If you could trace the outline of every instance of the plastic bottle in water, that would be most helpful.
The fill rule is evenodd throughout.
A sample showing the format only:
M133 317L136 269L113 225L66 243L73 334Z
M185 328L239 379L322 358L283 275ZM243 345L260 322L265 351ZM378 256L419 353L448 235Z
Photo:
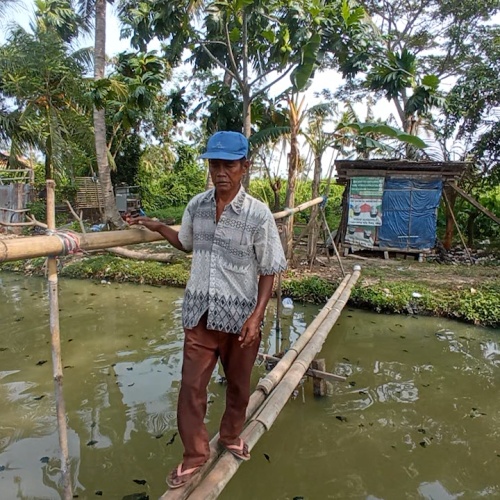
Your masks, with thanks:
M283 313L288 314L292 312L294 307L293 301L291 298L287 297L286 297L282 300L283 312Z

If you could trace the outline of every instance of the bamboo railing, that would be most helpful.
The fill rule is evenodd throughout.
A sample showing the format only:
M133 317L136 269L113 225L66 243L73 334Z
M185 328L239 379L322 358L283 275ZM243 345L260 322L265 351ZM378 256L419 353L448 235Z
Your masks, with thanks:
M306 372L315 355L319 352L329 332L337 320L349 297L352 289L360 275L360 266L355 266L354 274L346 276L330 299L314 320L270 373L260 382L251 397L247 410L247 425L241 436L251 450L258 440L271 426ZM206 500L216 498L236 472L241 462L228 452L221 453L221 449L217 445L218 435L211 440L211 457L196 475L183 488L166 491L160 500Z
M47 256L61 256L67 253L64 238L70 234L75 241L75 250L90 251L110 248L119 246L160 241L164 239L159 233L153 232L145 228L133 228L120 231L111 231L83 234L75 232L56 232L52 234L17 238L5 240L0 239L0 262L12 261ZM324 200L321 196L302 204L292 209L289 209L273 214L275 219L280 219L320 203ZM179 226L171 226L175 229L179 229Z

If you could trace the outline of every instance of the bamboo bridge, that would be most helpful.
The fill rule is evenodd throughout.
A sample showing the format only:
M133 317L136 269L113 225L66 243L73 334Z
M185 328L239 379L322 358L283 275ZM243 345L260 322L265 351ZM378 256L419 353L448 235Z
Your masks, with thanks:
M136 228L120 231L85 234L68 231L60 231L55 228L55 185L53 181L47 181L47 235L0 240L0 262L42 257L48 257L48 272L51 344L61 462L62 483L64 499L73 499L67 438L66 415L62 387L63 379L59 323L57 257L83 251L110 249L114 247L164 240L161 235L143 228ZM242 436L251 450L264 433L269 430L304 375L329 380L345 380L345 378L315 369L311 365L348 300L352 289L360 276L361 266L355 266L352 274L345 274L337 251L336 253L344 278L335 292L305 331L279 360L275 359L276 365L258 384L250 399L247 411L247 421ZM217 435L210 441L211 457L195 476L182 488L166 491L160 500L178 500L182 499L205 500L217 498L242 463L230 453L220 448ZM275 219L287 219L290 215L325 201L322 196L295 207L273 214ZM280 304L280 293L281 277L278 281L278 308Z

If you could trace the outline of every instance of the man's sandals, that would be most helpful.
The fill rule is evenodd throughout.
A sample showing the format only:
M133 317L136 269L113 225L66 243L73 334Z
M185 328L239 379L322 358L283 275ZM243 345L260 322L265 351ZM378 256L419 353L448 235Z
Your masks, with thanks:
M174 469L173 469L167 477L166 482L170 489L174 489L179 488L185 485L199 470L201 466L190 468L182 471L182 463L181 463Z
M223 447L237 458L243 461L247 461L250 460L251 456L248 449L248 445L242 440L244 439L239 438L239 444L231 445L222 445Z
M199 471L202 466L199 466L187 469L183 471L182 468L183 464L181 463L174 469L170 473L167 477L166 482L170 489L175 489L183 486ZM223 447L237 458L243 461L248 461L251 457L248 449L248 445L240 438L239 444L231 445L222 445Z

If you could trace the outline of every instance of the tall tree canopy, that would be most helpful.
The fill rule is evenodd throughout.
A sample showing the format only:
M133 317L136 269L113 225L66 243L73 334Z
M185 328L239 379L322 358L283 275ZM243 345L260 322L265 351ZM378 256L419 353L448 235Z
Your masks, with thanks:
M93 156L88 146L91 135L91 125L88 119L88 102L85 98L86 85L81 75L85 72L89 54L84 51L72 52L69 43L76 35L78 17L65 0L37 0L38 10L30 32L16 26L10 33L7 41L0 49L0 94L3 98L3 111L0 117L3 137L10 141L12 153L10 157L13 163L22 154L25 146L34 146L45 154L46 178L53 178L57 172L61 177L68 173L67 166L74 166L76 158L91 163Z

